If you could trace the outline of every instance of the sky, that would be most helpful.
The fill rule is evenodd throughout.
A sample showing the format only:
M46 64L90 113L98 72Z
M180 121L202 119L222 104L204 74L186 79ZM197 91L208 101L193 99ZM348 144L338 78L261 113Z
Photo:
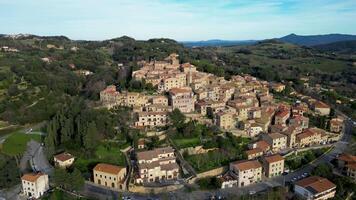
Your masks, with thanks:
M64 35L72 39L91 40L103 40L118 37L125 35L142 40L153 38L169 38L181 41L192 41L214 39L234 40L261 39L280 37L292 33L303 35L324 34L333 33L356 34L356 0L0 0L0 34L11 34L26 33L40 35Z

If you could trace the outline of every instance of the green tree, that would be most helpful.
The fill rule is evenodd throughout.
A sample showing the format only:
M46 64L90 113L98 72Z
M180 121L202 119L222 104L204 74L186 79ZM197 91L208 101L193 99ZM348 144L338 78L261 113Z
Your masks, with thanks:
M98 136L97 131L98 133L95 122L90 122L88 126L88 128L86 134L84 136L84 147L87 149L91 150L95 148L98 142Z
M173 124L173 126L180 130L181 129L184 127L185 122L186 118L184 114L182 113L181 112L179 109L175 108L169 115L169 117L171 121Z

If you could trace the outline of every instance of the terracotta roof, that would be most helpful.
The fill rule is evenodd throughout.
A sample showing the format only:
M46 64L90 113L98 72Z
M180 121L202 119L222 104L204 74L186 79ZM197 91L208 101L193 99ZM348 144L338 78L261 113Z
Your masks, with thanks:
M259 148L264 151L268 151L266 150L270 149L270 144L265 141L266 140L263 140L259 141L255 143L257 148Z
M336 159L341 160L347 162L356 162L356 156L348 154L342 154Z
M296 136L299 140L302 139L313 136L314 135L318 134L318 133L313 131L310 129L306 129L305 131L301 133Z
M162 148L158 148L153 150L148 151L140 152L137 153L137 159L140 160L150 160L154 158L158 157L159 154L173 153L174 151L175 150L171 147L166 147Z
M336 185L330 181L328 179L316 176L310 176L312 177L308 177L297 182L296 181L296 185L300 186L306 189L312 193L315 194L321 193L331 189L336 188Z
M144 145L145 143L145 139L142 138L138 140L138 145Z
M248 155L251 155L259 153L263 153L262 149L258 148L254 148L256 149L247 150L244 152Z
M271 133L267 135L269 136L269 137L273 139L278 139L279 138L286 137L286 136L280 133Z
M314 107L317 108L330 108L330 106L320 101L316 101L318 102L315 102Z
M65 153L58 154L54 156L57 160L59 160L63 162L68 160L74 158L71 154L64 152Z
M262 167L260 163L256 160L253 160L249 161L237 161L233 163L232 163L234 167L240 171L244 171L247 170L260 168Z
M269 163L272 163L284 160L284 159L281 155L277 154L273 155L264 157L264 160Z
M183 88L173 88L168 91L173 94L184 93L191 93L192 91L192 89L187 87Z
M356 162L354 163L352 163L345 166L348 168L354 170L356 170Z
M46 174L40 173L35 174L37 173L27 173L29 174L25 174L20 178L23 180L31 182L35 182L38 178Z
M285 117L289 116L289 111L287 110L283 110L278 112L277 111L276 117Z
M123 167L109 164L101 163L100 163L98 164L94 167L95 172L96 171L104 172L106 173L113 174L117 174L123 169L125 168Z

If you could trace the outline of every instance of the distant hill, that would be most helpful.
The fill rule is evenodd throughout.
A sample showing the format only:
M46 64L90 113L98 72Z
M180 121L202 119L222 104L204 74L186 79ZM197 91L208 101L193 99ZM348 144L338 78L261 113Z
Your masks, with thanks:
M356 40L356 35L337 34L317 35L311 35L305 36L293 34L291 34L278 39L281 41L294 44L306 46L312 46L326 44L335 42L352 40Z
M197 41L182 41L181 43L186 47L208 47L221 46L225 46L244 45L256 44L257 40L225 40L213 39L215 40Z
M356 40L352 40L350 41L345 41L333 42L333 43L318 45L312 47L315 48L319 50L326 51L341 53L356 53Z

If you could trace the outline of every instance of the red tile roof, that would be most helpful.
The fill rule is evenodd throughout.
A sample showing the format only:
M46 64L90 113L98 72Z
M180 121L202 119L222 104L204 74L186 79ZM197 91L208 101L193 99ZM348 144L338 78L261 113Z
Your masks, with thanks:
M20 178L23 180L29 181L30 182L34 182L40 177L46 174L40 173L35 174L37 173L27 173L29 174L25 174Z
M284 158L280 155L278 154L273 155L264 157L264 160L269 163L279 162L280 161L284 160Z
M256 160L252 160L250 161L237 161L233 163L232 163L234 167L240 171L243 171L253 169L261 168L263 166Z
M330 181L328 179L316 176L310 176L312 177L308 177L297 182L296 181L296 185L300 186L308 190L314 194L316 194L324 192L331 189L336 188L336 185Z
M74 158L71 154L65 152L54 156L57 160L59 160L63 162L68 160Z
M104 173L114 174L116 175L117 174L123 169L125 168L123 167L117 166L109 164L102 163L98 163L100 164L97 164L94 168L95 171L106 172Z

